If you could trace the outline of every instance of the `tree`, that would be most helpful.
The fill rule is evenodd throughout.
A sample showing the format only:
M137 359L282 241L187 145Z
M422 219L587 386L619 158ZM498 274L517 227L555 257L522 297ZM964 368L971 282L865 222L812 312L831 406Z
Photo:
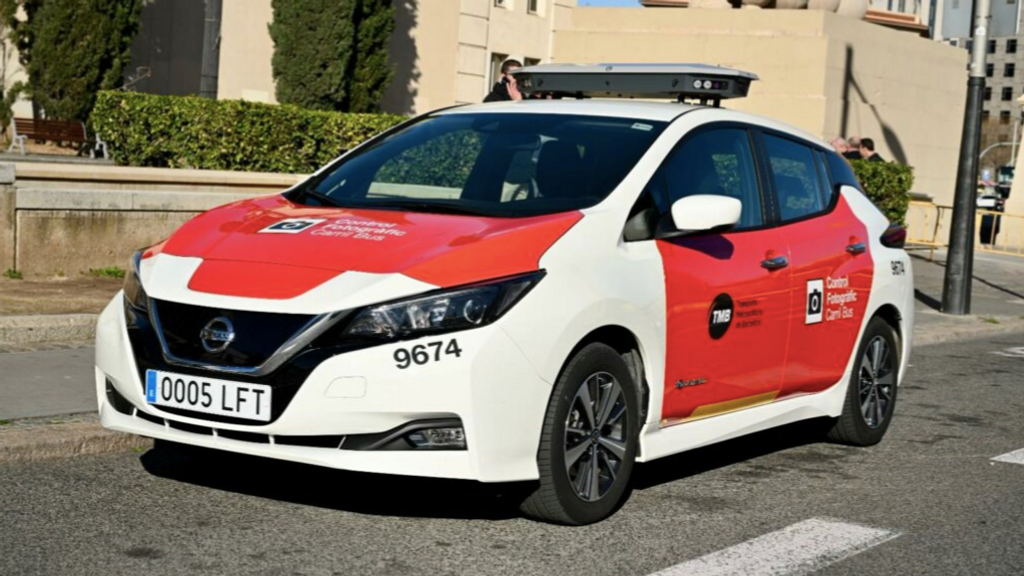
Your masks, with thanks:
M19 57L28 75L27 90L35 105L42 109L48 118L71 120L87 120L99 90L114 89L121 85L123 70L130 60L130 47L139 28L143 0L2 0L4 6L2 12L6 17L12 40L19 50ZM11 4L22 7L25 18L20 20L10 8Z
M268 28L275 47L272 63L278 101L313 109L352 112L371 112L377 109L379 100L391 79L393 71L388 61L388 43L394 27L394 9L390 0L272 0L273 21Z
M355 44L354 65L347 110L351 112L375 112L383 95L394 74L394 70L389 61L388 47L394 28L394 8L391 0L357 0L358 7L355 11Z

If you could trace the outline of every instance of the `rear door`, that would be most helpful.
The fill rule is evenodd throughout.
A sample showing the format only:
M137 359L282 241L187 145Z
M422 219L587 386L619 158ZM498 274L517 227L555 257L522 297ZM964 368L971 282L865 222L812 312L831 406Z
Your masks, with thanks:
M703 129L686 137L664 164L652 188L664 190L663 210L682 197L697 194L718 194L737 198L744 204L740 224L730 232L656 241L664 264L667 302L666 361L662 423L668 425L771 402L780 391L790 323L791 271L784 265L790 256L786 240L778 230L768 226L759 173L753 152L752 136L745 126L730 125Z
M790 341L782 387L778 398L822 391L839 381L851 356L865 314L873 277L872 257L866 228L855 216L831 182L824 152L802 141L780 134L762 133L763 149L782 233L789 247L793 284Z

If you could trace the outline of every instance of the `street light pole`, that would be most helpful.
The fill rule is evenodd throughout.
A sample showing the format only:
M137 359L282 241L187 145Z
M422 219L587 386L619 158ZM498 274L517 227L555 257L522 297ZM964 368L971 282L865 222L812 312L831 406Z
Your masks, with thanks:
M984 90L988 32L991 6L991 0L975 0L975 16L973 24L973 44L969 72L967 98L958 170L942 303L942 311L947 314L960 315L970 314L977 187L982 108L982 98Z

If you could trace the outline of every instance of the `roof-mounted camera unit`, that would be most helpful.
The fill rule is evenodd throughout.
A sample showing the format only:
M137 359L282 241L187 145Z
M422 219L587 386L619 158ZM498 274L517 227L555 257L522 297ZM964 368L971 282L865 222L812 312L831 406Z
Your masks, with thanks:
M520 90L528 94L550 94L580 98L625 98L658 99L672 98L681 103L691 102L718 107L722 100L746 97L752 81L759 79L756 74L723 67L700 64L597 64L591 65L549 64L525 67L513 72Z

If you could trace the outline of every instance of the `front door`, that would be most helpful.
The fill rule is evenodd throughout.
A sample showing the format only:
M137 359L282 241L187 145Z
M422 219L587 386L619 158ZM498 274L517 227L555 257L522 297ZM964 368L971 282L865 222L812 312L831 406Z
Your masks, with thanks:
M752 151L751 136L745 128L706 129L688 137L670 157L660 174L671 202L692 194L720 194L740 199L744 207L739 225L731 232L657 241L664 265L667 304L666 361L662 423L667 425L711 416L773 401L780 390L790 326L791 272L787 266L791 250L779 230L766 228L761 189Z

